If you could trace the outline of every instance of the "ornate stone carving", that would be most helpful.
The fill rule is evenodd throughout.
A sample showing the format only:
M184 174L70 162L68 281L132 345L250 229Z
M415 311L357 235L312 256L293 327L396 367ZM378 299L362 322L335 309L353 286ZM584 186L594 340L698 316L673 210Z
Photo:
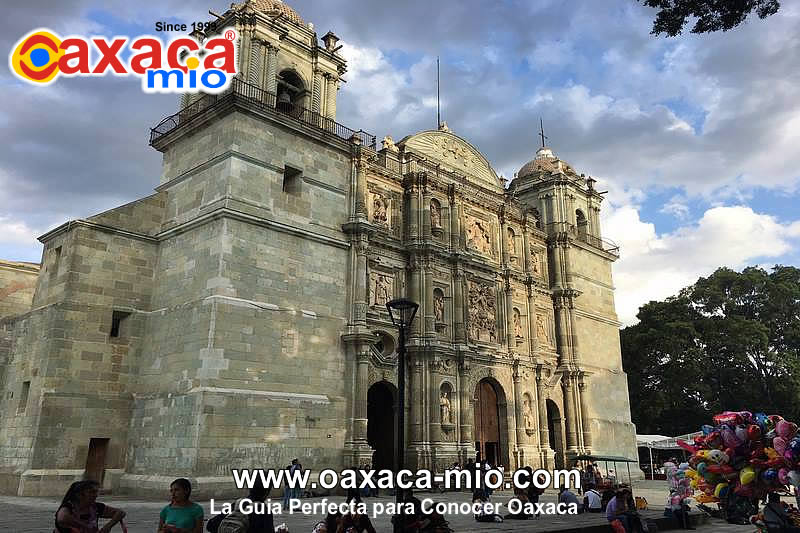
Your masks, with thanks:
M531 269L534 274L541 275L540 262L539 256L538 252L531 252Z
M510 228L508 228L507 239L507 248L509 256L513 256L516 255L515 238L514 231Z
M431 227L435 229L437 228L441 228L441 210L438 204L433 200L430 204L430 209Z
M496 342L496 314L495 309L496 301L494 287L474 282L469 282L469 310L468 331L470 338L474 341L485 341Z
M419 154L423 154L430 159L440 163L452 170L465 174L470 181L476 182L483 186L499 190L500 188L497 175L480 152L467 142L447 131L430 131L411 136L405 143L405 148Z
M514 308L513 311L513 324L514 334L517 339L523 338L523 332L522 328L520 312L518 309Z
M467 236L467 246L485 255L491 255L491 240L488 222L471 217L468 217L466 230Z
M537 314L537 338L541 341L549 344L549 340L546 328L544 317L542 314Z
M382 142L382 148L390 152L394 153L398 153L399 151L398 147L395 144L391 136L385 136Z
M371 220L375 223L388 226L389 224L389 213L390 201L388 198L384 198L380 193L372 193L372 215Z
M444 323L444 297L442 292L438 290L434 292L434 307L435 323Z
M371 306L373 307L384 308L387 302L392 300L394 279L390 276L373 272L372 272L370 278L372 291Z

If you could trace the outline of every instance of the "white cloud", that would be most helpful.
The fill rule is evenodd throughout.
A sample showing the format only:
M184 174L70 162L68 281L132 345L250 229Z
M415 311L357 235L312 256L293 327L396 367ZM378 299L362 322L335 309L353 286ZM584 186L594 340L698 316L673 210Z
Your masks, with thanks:
M24 221L16 220L6 216L0 216L0 246L14 244L32 245L36 243L36 238L41 233L29 227Z
M660 300L675 294L682 288L722 266L739 269L761 258L776 258L797 249L798 243L793 241L800 238L800 221L782 223L773 216L755 212L747 206L725 206L708 209L697 223L680 227L673 232L659 235L652 223L642 221L637 206L628 205L611 210L605 220L605 234L620 245L622 257L614 266L614 278L616 286L616 306L621 321L625 324L634 323L639 306L651 300Z

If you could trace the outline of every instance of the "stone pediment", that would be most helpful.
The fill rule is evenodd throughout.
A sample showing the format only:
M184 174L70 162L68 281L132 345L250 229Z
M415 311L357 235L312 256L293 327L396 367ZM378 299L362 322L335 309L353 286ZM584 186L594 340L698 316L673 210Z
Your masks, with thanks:
M441 164L443 168L466 175L469 181L490 189L501 192L503 188L501 181L484 156L472 145L462 138L448 131L435 131L431 130L421 132L407 137L401 140L398 145L430 161Z

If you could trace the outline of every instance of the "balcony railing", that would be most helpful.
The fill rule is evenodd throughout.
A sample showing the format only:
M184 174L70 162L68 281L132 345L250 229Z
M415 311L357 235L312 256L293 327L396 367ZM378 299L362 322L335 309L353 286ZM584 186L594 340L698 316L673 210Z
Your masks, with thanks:
M176 113L165 118L151 130L150 141L151 146L160 138L200 117L205 109L227 102L236 102L246 107L270 114L293 117L296 121L347 141L351 141L353 137L358 137L363 145L376 149L376 137L362 130L353 130L317 112L289 103L278 103L275 94L234 77L229 89L223 93L215 95L207 94L183 108Z
M619 246L612 241L595 236L579 232L577 236L579 240L596 248L600 249L617 257L620 257Z

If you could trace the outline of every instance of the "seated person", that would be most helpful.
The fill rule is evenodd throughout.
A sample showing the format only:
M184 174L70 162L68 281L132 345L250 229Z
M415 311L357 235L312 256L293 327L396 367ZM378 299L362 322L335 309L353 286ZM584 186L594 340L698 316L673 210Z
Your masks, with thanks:
M567 505L574 504L578 510L579 513L583 512L583 506L579 502L577 497L569 488L565 487L561 487L559 490L558 502L562 503Z
M489 512L489 509L484 504L490 503L490 497L485 489L475 489L472 499L473 504L478 504L476 510L477 511L474 515L476 521L481 522L502 522L503 518L499 515Z
M763 512L764 516L764 522L767 527L768 532L793 533L799 533L800 529L792 524L788 516L784 505L780 500L780 495L772 491L768 496L768 502L764 508Z
M691 530L695 529L692 525L688 513L688 507L681 496L676 490L672 490L668 500L668 506L670 513L675 519L681 528Z

